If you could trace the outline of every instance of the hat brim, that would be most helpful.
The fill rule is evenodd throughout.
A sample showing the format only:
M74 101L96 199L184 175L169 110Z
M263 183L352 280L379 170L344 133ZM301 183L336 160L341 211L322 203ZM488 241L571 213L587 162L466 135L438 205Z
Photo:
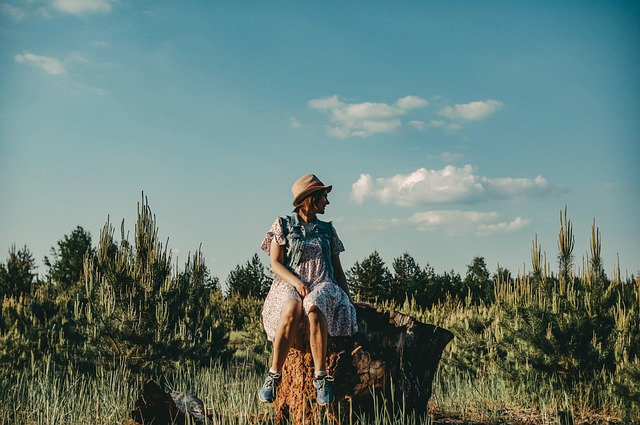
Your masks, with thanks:
M331 192L332 188L332 185L328 185L326 186L317 186L306 189L296 196L292 203L293 206L299 206L305 198L315 192L320 191L326 190L326 192Z

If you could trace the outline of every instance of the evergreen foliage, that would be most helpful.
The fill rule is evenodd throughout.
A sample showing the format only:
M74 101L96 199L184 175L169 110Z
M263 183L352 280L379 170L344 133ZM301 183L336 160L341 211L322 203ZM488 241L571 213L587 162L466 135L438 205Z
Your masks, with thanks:
M493 281L490 279L490 275L483 257L474 257L472 264L467 266L467 273L463 282L468 290L468 297L470 297L470 301L476 303L480 302L489 303L493 301L494 293Z
M27 249L16 252L13 247L6 265L0 264L4 296L0 318L0 375L8 375L46 356L58 367L94 372L99 367L113 368L123 364L132 371L150 372L165 370L181 361L203 366L213 359L225 359L230 353L227 347L228 335L224 302L218 280L210 275L200 249L191 255L183 269L172 267L170 253L159 240L156 224L147 202L139 204L133 244L129 242L122 223L120 243L115 240L113 228L108 221L102 230L97 250L90 247L90 236L79 227L58 243L58 250L52 249L53 259L50 265L49 281L36 285L33 260ZM83 258L83 266L80 272L77 266L78 258Z
M207 363L211 358L225 355L228 333L220 311L216 307L223 301L216 281L211 279L199 249L188 261L183 272L172 272L171 255L159 240L155 220L146 201L139 208L133 245L129 244L122 225L122 240L119 245L114 240L114 229L108 223L102 231L96 260L86 257L83 281L85 292L81 295L86 301L76 316L77 323L83 326L88 345L96 350L96 357L109 361L124 362L134 370L161 370L181 361L187 361L200 364Z
M0 376L6 373L24 369L35 360L39 359L43 352L47 350L56 334L55 321L56 309L51 300L55 297L47 284L43 284L37 276L35 262L33 256L26 246L19 250L12 246L5 264L0 264L0 301L2 302L0 314Z
M481 264L476 275L470 273L463 283L459 274L452 271L437 275L432 266L421 267L410 254L406 253L392 261L393 273L391 273L376 250L371 255L361 262L356 262L346 273L351 288L363 301L393 301L400 304L406 299L413 299L420 307L427 308L450 297L463 300L468 299L488 301L492 296L493 287L484 263L484 259L480 257L474 259L474 263Z
M9 256L6 261L6 264L0 264L0 297L7 296L14 296L27 295L31 293L39 283L39 280L36 271L35 261L32 254L26 246L18 250L13 244L9 251Z
M131 243L123 222L118 241L113 227L107 222L94 249L90 235L79 226L52 248L47 279L38 278L33 257L27 247L17 250L13 245L5 262L0 265L0 395L6 394L7 384L43 363L69 374L124 369L147 374L169 370L180 364L203 366L212 360L225 359L235 350L261 366L268 347L261 321L262 302L270 284L257 254L229 274L224 297L218 279L210 275L200 249L190 256L182 269L172 263L171 253L159 240L155 218L143 197ZM380 308L399 309L424 322L448 328L456 335L442 359L439 385L446 391L446 386L467 378L475 390L477 383L498 384L523 398L522 404L535 403L540 384L552 389L556 409L575 409L614 412L631 424L640 409L640 278L622 278L618 269L610 278L604 272L600 232L593 222L590 244L581 268L575 267L573 227L565 209L560 216L557 274L553 273L535 236L531 251L532 272L516 276L499 267L491 277L483 257L474 257L463 278L453 271L437 274L431 266L421 267L408 252L393 260L391 272L377 251L347 271L351 286L361 301L377 301Z
M92 241L90 233L86 232L82 227L77 226L69 236L65 235L64 238L57 243L58 248L51 248L51 252L52 260L45 256L44 261L45 265L49 268L48 276L50 281L54 282L59 285L64 289L71 287L79 282L84 269L84 256L94 257L95 252L92 246Z
M364 301L385 300L389 300L394 298L394 284L392 276L378 252L374 251L369 257L360 262L356 262L350 269L346 271L346 276L350 284L351 290L360 296Z
M591 379L602 370L616 372L615 350L616 334L614 307L620 295L604 274L601 267L599 232L593 225L591 247L591 259L583 276L577 277L572 268L573 236L571 232L571 221L567 219L565 208L565 215L561 217L561 229L559 235L559 278L532 276L538 294L527 302L511 305L506 310L509 320L513 320L516 326L505 342L511 348L508 362L517 362L535 370L558 377L559 384L570 387L580 379ZM513 371L520 370L512 366Z
M241 297L252 297L265 298L268 292L271 284L271 279L266 276L264 266L256 253L243 266L237 265L235 269L231 271L226 281L227 292L227 296L235 295Z
M405 252L401 257L394 259L392 264L393 270L391 299L399 303L403 302L408 297L414 296L421 301L428 296L430 287L432 286L432 273L433 269L422 269L412 256Z
M56 302L58 295L56 289L45 283L29 294L19 293L13 296L4 296L2 300L2 308L0 316L0 376L18 371L23 370L35 361L38 361L49 352L56 349L62 332L58 308Z

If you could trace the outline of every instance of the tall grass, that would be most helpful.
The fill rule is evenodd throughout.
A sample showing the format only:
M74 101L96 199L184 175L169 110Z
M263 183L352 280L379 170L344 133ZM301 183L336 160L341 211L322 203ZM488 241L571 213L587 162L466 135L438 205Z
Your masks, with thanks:
M529 368L528 364L514 362L509 365L523 369L516 380L513 374L500 359L507 328L515 325L507 322L504 303L508 300L546 303L529 280L523 279L519 285L496 285L496 302L489 305L471 305L451 299L428 309L421 309L408 299L403 305L381 304L379 308L403 311L422 321L451 329L456 336L445 351L433 384L433 393L429 407L430 417L423 420L413 417L404 417L403 412L389 412L382 403L371 417L359 417L359 423L382 425L390 424L411 425L443 421L462 423L557 424L559 412L568 412L576 419L574 423L640 423L640 416L634 406L618 391L624 370L614 373L604 370L587 379L580 380L570 387L563 385L558 376L540 373ZM143 376L131 373L125 363L113 369L99 368L95 374L78 373L73 367L58 368L48 356L40 360L33 358L29 367L0 379L0 425L19 424L121 424L129 418L142 383ZM197 367L189 363L180 363L162 375L151 376L168 391L175 390L197 395L213 412L214 424L275 424L275 413L271 407L258 403L256 395L262 379L267 358L263 351L248 347L237 352L233 360L227 363L215 362L206 367ZM619 327L623 330L636 323L629 316L629 308L616 303L615 308ZM625 362L621 360L620 367L639 371L638 358ZM250 340L254 339L251 332L246 337Z
M92 424L123 424L129 419L142 383L141 378L132 376L125 367L92 375L87 374L77 375L71 369L64 373L56 372L49 361L34 365L30 370L17 374L15 382L3 382L0 386L0 425L17 424L69 425ZM260 424L272 424L276 422L274 408L258 402L257 393L263 377L250 362L240 359L225 365L217 362L207 367L196 367L182 364L171 372L154 378L168 391L174 390L197 395L212 413L212 417L207 420L207 424L225 425ZM417 425L431 422L427 419L420 420L415 417L404 417L402 412L388 411L381 402L372 417L356 417L350 423L368 423L376 425L406 424ZM319 418L321 423L329 423L328 418Z
M276 422L273 408L258 403L256 394L264 373L269 348L260 323L261 300L254 298L223 297L210 286L203 260L198 253L183 271L172 274L166 251L157 241L155 223L146 205L140 211L135 253L124 237L119 245L112 242L113 229L103 232L99 254L105 263L93 268L87 258L84 278L71 293L56 293L54 285L44 285L31 294L3 297L0 326L0 424L121 424L128 419L145 377L152 377L166 389L195 394L212 410L215 424L268 424ZM559 275L555 276L535 238L531 254L532 272L513 277L498 273L489 298L449 297L425 309L409 298L401 306L391 302L377 304L380 309L398 310L419 320L451 330L456 336L444 352L434 384L428 419L406 417L402 411L388 411L381 402L371 417L360 417L358 422L377 425L430 423L444 416L459 423L556 424L561 415L575 418L574 423L640 423L640 278L622 278L618 267L611 280L604 274L600 252L600 234L594 223L589 251L579 270L574 266L572 225L564 213L558 238ZM143 363L165 362L165 368L139 367ZM228 362L219 360L235 349L235 357ZM145 288L149 282L155 282L157 288Z
M96 375L76 374L72 368L63 373L57 372L49 358L41 362L33 363L31 369L14 374L13 383L10 378L0 384L0 424L40 424L44 425L65 424L98 424L121 423L128 415L128 410L132 407L138 392L137 386L128 384L137 380L123 367L108 372L100 371Z
M452 369L445 362L434 380L433 394L429 408L430 415L426 418L406 417L403 411L390 411L380 402L372 416L356 416L354 421L348 422L378 425L415 425L437 423L442 423L523 424L558 424L558 412L570 412L584 423L620 423L622 407L612 392L603 395L600 386L583 385L578 393L557 392L553 379L533 374L528 381L519 382L506 380L503 371L489 365L481 375ZM16 374L15 380L2 382L0 386L0 424L57 424L61 425L92 424L123 424L129 418L142 383L142 378L131 374L125 366L109 371L99 371L94 375L75 373L72 368L63 373L57 372L49 360L35 364L30 369ZM213 413L213 419L208 419L207 424L275 424L275 412L271 406L259 403L256 395L263 377L262 371L255 367L255 359L249 360L245 357L241 356L226 364L215 362L207 367L196 367L183 363L166 374L153 377L168 391L175 390L197 395ZM605 397L600 402L609 408L597 412L590 409L593 397ZM600 378L612 385L612 376L603 374Z

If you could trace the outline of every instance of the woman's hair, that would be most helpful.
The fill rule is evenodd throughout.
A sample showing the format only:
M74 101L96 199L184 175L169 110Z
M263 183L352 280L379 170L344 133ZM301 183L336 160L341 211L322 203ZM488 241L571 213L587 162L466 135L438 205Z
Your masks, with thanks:
M318 190L320 191L313 192L306 197L302 201L299 205L295 207L295 211L297 212L301 210L307 211L311 208L317 208L317 204L319 199L326 193L326 190Z

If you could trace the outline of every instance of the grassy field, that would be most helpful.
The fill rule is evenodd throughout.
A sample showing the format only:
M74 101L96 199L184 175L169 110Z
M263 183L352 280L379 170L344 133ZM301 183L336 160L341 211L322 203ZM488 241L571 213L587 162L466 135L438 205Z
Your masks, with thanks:
M487 305L448 300L429 309L421 309L409 300L402 305L382 303L377 308L398 310L426 323L432 323L451 330L456 336L444 351L434 385L427 418L402 417L402 412L388 412L381 407L373 417L361 418L359 423L381 424L619 424L640 423L640 360L632 355L637 344L638 296L640 286L637 282L613 283L607 288L609 293L624 293L625 303L617 302L590 316L583 313L593 306L571 286L559 288L565 295L553 292L547 298L528 279L495 285L495 302ZM97 373L81 374L73 366L57 367L47 356L40 358L32 355L30 366L4 375L0 382L0 425L27 424L31 425L122 424L130 417L143 380L143 375L131 373L124 362L121 367L98 368ZM233 358L225 363L215 361L207 367L178 362L165 374L150 376L167 391L175 390L195 394L214 412L212 424L274 424L274 409L259 403L256 396L268 359L268 351L257 313L253 315L243 331L232 333L229 344L235 351ZM606 342L594 332L582 346L566 345L565 340L583 341L588 327L602 322L607 316L614 328ZM537 330L538 322L527 319L532 311L525 309L514 309L514 305L535 307L548 306L548 311L536 311L539 317L550 319L541 332ZM615 360L615 370L587 366L608 356ZM255 299L256 305L246 310L256 312L260 301ZM564 301L573 307L560 307Z
M624 407L611 390L607 395L601 392L602 385L582 386L580 393L558 392L556 383L545 379L517 382L504 379L504 373L491 367L477 375L450 370L446 359L434 381L433 394L429 408L430 415L425 418L403 417L402 412L388 412L381 407L373 417L360 417L358 423L378 424L559 424L559 417L566 413L571 415L575 424L583 423L596 424L634 423L633 413L623 421ZM71 369L65 373L55 372L52 364L44 361L17 375L17 379L11 382L5 381L0 385L0 425L17 424L69 425L84 424L122 424L129 419L143 379L131 374L124 367L110 371L100 371L96 376L78 375ZM263 377L263 371L254 355L239 351L234 359L226 365L215 363L205 368L196 368L181 364L170 373L154 377L167 391L176 390L196 395L214 412L210 424L274 424L274 411L270 406L259 403L256 394ZM604 373L598 380L608 380L605 386L613 387L613 378ZM598 404L607 408L593 409L594 398L599 398Z
M35 289L28 255L11 257L17 271L23 270L20 285L0 297L0 425L26 424L30 425L123 424L130 418L144 378L152 378L166 389L196 394L213 413L211 424L270 424L276 420L272 406L259 404L256 395L264 375L270 349L260 322L261 297L223 297L210 277L199 252L180 270L173 270L166 250L158 241L154 218L146 208L139 215L134 251L128 242L114 243L113 229L106 224L96 256L85 256L83 272L66 286L58 282L37 282ZM380 310L398 310L420 321L449 329L455 336L442 354L426 418L405 417L402 412L389 412L381 405L371 417L359 418L358 423L371 424L640 424L640 277L622 277L618 268L609 279L602 268L599 231L593 227L590 251L579 266L573 264L573 236L566 212L559 235L558 271L555 275L536 241L532 242L531 271L513 276L498 269L493 279L458 279L457 288L447 288L447 280L435 275L416 286L411 272L404 278L423 292L439 290L443 296L433 302L418 304L408 291L406 302L388 301L374 304Z

